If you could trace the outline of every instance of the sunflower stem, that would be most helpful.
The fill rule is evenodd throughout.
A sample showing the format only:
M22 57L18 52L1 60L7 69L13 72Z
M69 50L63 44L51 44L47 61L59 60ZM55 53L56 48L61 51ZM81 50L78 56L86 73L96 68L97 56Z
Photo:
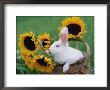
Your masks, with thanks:
M76 41L73 41L73 45L77 50L78 48Z
M45 50L41 42L38 38L38 36L36 36L37 40L40 45L42 50L44 51Z

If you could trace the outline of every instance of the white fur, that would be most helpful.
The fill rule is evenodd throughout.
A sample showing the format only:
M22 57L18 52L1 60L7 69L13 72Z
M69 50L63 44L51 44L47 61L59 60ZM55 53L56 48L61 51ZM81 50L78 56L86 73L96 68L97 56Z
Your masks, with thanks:
M68 34L68 28L66 27L64 27L61 32L62 33Z
M63 42L62 38L63 40L64 38L60 37L59 41L54 42L50 47L49 49L51 54L52 53L54 57L56 63L60 64L64 64L63 69L63 71L64 73L68 71L69 69L69 65L72 64L73 64L79 60L84 57L81 51L71 47L69 47L67 36L68 34L68 28L66 27L65 26L62 30L61 35L65 33L66 36L65 37L64 35L65 39ZM55 47L58 46L60 47Z
M54 42L51 46L49 50L50 50L50 53L52 53L54 57L56 63L63 64L65 64L63 68L63 72L65 72L69 69L67 65L66 65L68 62L68 65L73 64L79 60L81 59L79 58L83 58L83 56L82 52L78 50L68 46L64 46L59 42L61 41L56 41L58 42ZM60 47L56 47L56 45L60 45Z

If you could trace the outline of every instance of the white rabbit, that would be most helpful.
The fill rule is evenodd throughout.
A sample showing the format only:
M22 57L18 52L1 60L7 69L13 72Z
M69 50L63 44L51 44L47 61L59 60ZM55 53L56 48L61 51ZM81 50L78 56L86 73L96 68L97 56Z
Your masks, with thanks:
M84 58L84 56L80 50L70 47L69 48L68 40L68 36L67 38L68 32L68 28L66 27L64 27L60 35L60 37L59 41L55 41L50 47L49 50L52 55L53 53L53 56L55 60L56 63L60 64L64 64L63 69L63 71L64 73L68 71L69 69L69 65L73 64L82 58Z

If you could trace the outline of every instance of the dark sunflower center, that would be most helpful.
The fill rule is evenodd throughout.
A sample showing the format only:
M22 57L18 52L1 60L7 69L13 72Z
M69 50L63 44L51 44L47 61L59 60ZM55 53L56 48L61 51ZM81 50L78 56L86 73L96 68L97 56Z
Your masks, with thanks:
M34 41L30 40L33 38L31 37L29 37L29 36L24 39L24 44L26 48L32 51L35 50L35 46Z
M48 39L44 39L44 41L42 43L43 47L44 46L48 44L44 42L46 41L50 41Z
M66 27L68 28L69 34L76 35L80 34L78 33L81 32L81 27L77 24L70 24Z
M47 66L49 64L43 60L45 59L43 57L41 60L40 58L37 62L41 65Z

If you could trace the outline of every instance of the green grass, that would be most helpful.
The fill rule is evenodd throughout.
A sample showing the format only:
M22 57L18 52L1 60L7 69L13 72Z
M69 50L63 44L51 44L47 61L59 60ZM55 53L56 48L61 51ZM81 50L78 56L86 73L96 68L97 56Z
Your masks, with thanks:
M29 32L31 31L36 34L38 35L39 34L46 32L48 32L52 38L52 41L58 40L59 38L59 36L58 29L61 24L61 22L64 18L65 19L66 16L17 16L16 19L16 31L17 37L16 39L18 44L19 35L25 33L25 32ZM94 72L94 17L92 16L81 16L83 20L86 24L86 28L87 32L85 36L84 35L84 40L89 44L91 51L90 61L91 71L92 75ZM77 42L78 46L81 51L85 51L84 45L79 42ZM19 71L18 69L22 70L21 69L23 68L18 68L17 71ZM17 50L19 49L17 44Z

